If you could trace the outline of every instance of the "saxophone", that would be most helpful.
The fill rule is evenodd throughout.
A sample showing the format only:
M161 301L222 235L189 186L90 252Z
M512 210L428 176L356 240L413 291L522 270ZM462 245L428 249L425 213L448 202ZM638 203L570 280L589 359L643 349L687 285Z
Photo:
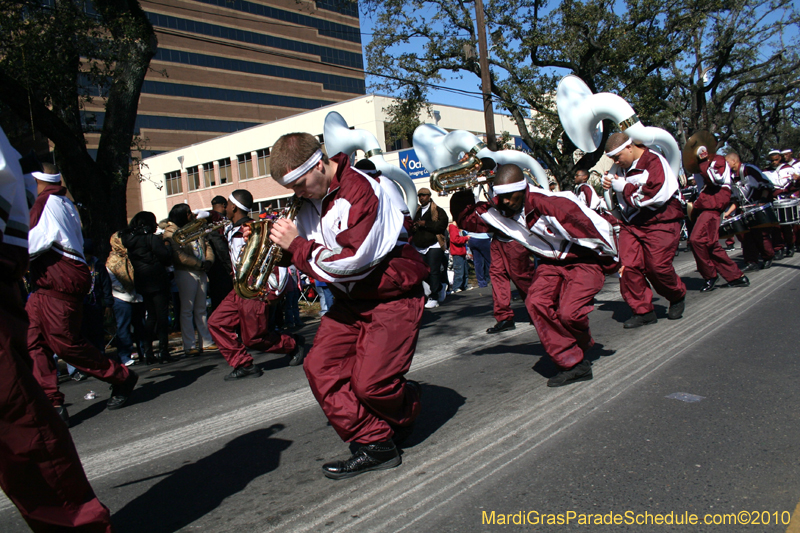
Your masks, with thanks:
M175 231L172 237L176 244L182 247L189 243L194 241L212 232L230 225L231 221L224 219L215 223L209 223L207 218L193 220Z
M268 279L284 255L279 245L269 242L269 233L274 221L270 220L260 220L246 223L250 228L251 232L248 240L241 252L234 269L234 289L239 296L246 299L263 298L268 290ZM302 199L294 195L289 204L278 218L285 218L293 222L302 204Z

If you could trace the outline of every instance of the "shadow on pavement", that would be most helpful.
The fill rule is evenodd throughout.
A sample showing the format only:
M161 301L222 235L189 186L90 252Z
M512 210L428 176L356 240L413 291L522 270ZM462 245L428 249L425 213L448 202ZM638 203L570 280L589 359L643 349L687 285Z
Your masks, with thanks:
M112 520L118 532L170 532L183 528L217 508L223 500L242 491L253 480L276 469L281 455L293 442L287 440L272 438L275 433L283 429L283 425L277 424L268 428L260 429L238 437L227 443L224 448L204 458L163 475L167 476L113 515ZM118 488L149 480L153 477L136 480L114 488Z
M137 386L134 390L126 407L134 404L148 402L164 394L189 386L206 374L217 368L218 364L213 364L195 368L180 370L177 369L150 375L145 369L147 367L136 368L139 375L139 381ZM165 376L170 376L169 378L158 381L152 381Z
M415 430L401 448L411 448L423 442L437 431L449 420L454 417L460 407L464 405L466 398L462 396L452 389L440 386L422 383L422 411L416 422Z

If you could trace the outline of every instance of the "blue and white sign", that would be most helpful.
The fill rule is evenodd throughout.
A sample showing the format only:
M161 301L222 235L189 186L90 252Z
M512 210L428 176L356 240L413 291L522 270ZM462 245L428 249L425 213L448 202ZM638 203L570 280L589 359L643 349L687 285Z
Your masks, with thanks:
M399 159L400 167L414 180L422 178L429 178L430 174L426 168L421 164L414 149L407 149L399 152Z

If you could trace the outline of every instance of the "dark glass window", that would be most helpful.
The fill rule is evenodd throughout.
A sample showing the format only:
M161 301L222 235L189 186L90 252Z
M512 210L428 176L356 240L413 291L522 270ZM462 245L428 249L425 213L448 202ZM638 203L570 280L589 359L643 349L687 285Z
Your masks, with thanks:
M240 154L237 156L239 172L239 180L245 180L251 179L254 177L252 161L252 155L248 152L249 153Z
M165 180L167 192L167 196L178 194L182 192L181 171L174 171L165 174Z
M220 185L232 182L231 166L231 162L229 158L218 160L219 166L219 183Z
M220 88L178 84L165 82L148 80L143 83L142 93L190 98L247 103L304 109L314 109L336 103L332 101L298 97L251 92Z
M264 149L256 151L257 155L258 173L259 176L265 176L270 175L270 153L269 149Z
M187 167L188 191L192 191L196 190L200 188L200 174L198 166Z
M153 13L147 13L149 20L155 27L165 27L193 33L285 50L316 55L324 62L363 69L363 58L361 54L308 43L301 42L279 37L196 21L176 18L171 16Z
M363 79L345 77L279 66L188 52L159 48L156 53L154 60L179 63L273 77L283 78L321 83L325 89L330 90L358 94L366 94L365 83Z
M215 175L213 162L208 162L203 164L203 168L204 186L209 187L215 186Z

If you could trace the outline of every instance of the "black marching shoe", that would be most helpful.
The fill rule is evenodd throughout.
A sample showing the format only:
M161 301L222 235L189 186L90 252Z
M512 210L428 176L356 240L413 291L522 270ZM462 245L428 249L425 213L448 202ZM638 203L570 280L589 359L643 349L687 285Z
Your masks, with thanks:
M259 377L263 375L263 371L259 367L254 364L249 365L251 366L240 366L236 368L230 373L224 377L224 381L232 381L241 379L249 377Z
M710 279L705 280L705 283L701 290L701 292L709 292L714 290L718 277L717 275L717 277Z
M342 461L340 460L324 464L322 468L325 476L332 479L343 479L353 477L364 472L393 468L401 464L402 460L394 443L390 440L361 446L349 459Z
M139 378L137 374L131 370L129 370L129 375L123 383L119 385L112 385L111 392L111 396L107 403L107 410L113 410L123 407L127 403L132 392Z
M782 249L775 252L774 261L779 261L785 258L784 250Z
M747 272L756 271L760 270L758 263L752 262L748 262L742 270L743 272ZM765 264L765 268L769 268L766 265L766 261ZM770 263L771 265L771 260Z
M737 279L724 284L719 287L721 288L744 287L749 287L750 285L749 279L744 275Z
M158 358L158 364L162 365L176 362L179 360L172 357L168 354L161 354Z
M652 311L644 314L635 314L629 319L624 323L623 327L626 329L636 328L642 326L657 323L657 318L655 313L656 312Z
M515 330L515 325L514 320L510 319L506 319L508 320L499 321L493 326L487 329L486 332L488 334L495 334L504 331L511 330Z
M583 360L568 370L562 370L556 375L550 378L547 383L547 387L558 387L577 382L590 380L593 378L591 361L584 359Z
M305 342L305 338L301 336L297 335L292 335L296 342L296 346L294 350L289 354L289 366L298 366L302 364L304 359L306 355Z
M667 319L671 320L681 319L685 308L685 297L675 302L671 302L668 310L668 314Z
M768 269L772 266L773 260L774 259L765 260L762 268L764 269Z
M790 258L794 256L795 250L794 248L790 248L786 250L785 256L786 258Z
M70 426L69 419L69 415L65 406L63 405L59 405L61 406L55 406L55 409L57 413L62 420L67 426L68 427Z

